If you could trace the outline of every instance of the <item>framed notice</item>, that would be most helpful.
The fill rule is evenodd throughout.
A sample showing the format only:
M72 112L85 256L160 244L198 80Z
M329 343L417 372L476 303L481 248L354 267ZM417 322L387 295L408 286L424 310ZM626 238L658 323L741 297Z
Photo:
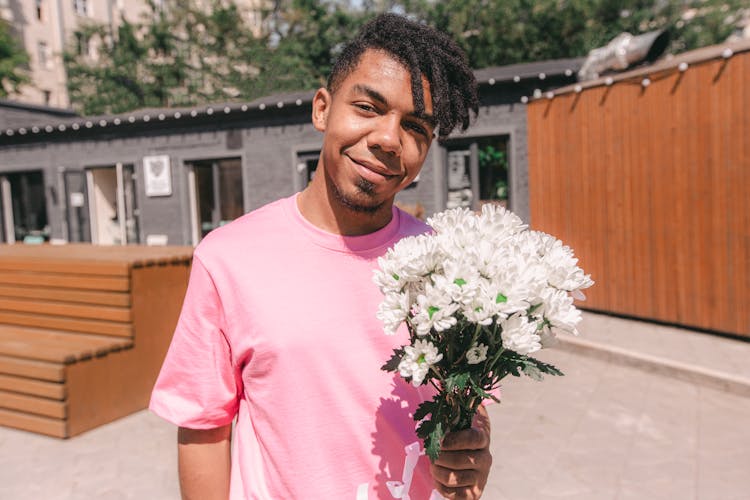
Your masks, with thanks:
M143 158L145 185L146 195L150 197L163 196L170 196L172 193L170 159L168 155L160 155L158 156L148 156Z

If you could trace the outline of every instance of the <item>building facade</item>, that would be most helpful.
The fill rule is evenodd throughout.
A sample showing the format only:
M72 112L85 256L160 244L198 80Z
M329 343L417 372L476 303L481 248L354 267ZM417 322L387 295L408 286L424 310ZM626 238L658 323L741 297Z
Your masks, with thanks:
M150 11L147 0L0 0L0 17L9 23L29 56L28 71L31 83L21 87L19 95L13 95L14 100L30 104L66 108L70 106L67 89L67 81L63 58L65 49L72 49L96 61L100 40L87 40L80 37L79 30L86 25L106 25L113 33L126 20L131 23L141 22ZM232 0L238 7L249 27L259 27L260 20L257 7L259 0ZM164 3L157 0L156 4Z
M101 244L197 244L207 232L253 209L303 189L314 175L323 136L310 125L312 91L261 98L249 103L236 103L177 109L144 110L120 115L46 120L27 126L15 126L0 130L0 240L4 242L89 242ZM463 206L477 209L483 203L504 203L524 218L528 215L526 96L573 82L582 60L562 60L485 69L477 72L481 99L480 111L471 129L432 147L419 178L396 199L406 209L424 217L448 207Z

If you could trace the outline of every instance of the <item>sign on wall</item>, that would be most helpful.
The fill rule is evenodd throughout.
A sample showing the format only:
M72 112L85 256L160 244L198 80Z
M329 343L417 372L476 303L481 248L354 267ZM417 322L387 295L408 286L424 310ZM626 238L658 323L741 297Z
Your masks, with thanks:
M170 159L168 155L160 155L156 156L148 156L143 158L146 195L150 197L161 196L170 196L172 193Z

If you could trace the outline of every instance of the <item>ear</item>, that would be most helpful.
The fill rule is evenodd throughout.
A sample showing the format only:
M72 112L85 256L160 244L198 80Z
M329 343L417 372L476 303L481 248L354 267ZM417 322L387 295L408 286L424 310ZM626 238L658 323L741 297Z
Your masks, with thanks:
M332 97L329 91L325 88L319 88L315 95L312 102L312 122L314 127L319 131L324 132L326 129L327 120L332 101Z

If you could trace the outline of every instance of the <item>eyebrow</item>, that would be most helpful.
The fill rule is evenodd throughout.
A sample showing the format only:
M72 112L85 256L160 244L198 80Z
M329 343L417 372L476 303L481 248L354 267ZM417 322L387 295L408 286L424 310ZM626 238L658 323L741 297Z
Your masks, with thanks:
M388 105L388 100L378 91L364 84L357 84L353 86L353 91L356 93L361 93L366 95L372 99L387 107ZM416 112L410 112L409 115L421 120L425 122L434 128L437 126L437 122L434 116L425 112L420 113Z

